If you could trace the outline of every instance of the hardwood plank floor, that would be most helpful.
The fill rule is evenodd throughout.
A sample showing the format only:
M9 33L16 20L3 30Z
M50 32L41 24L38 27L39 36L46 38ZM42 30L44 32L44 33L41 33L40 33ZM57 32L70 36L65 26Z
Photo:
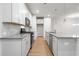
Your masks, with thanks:
M29 53L29 56L52 56L52 53L51 53L47 44L43 37L37 37L37 38L34 43L33 42L32 48Z

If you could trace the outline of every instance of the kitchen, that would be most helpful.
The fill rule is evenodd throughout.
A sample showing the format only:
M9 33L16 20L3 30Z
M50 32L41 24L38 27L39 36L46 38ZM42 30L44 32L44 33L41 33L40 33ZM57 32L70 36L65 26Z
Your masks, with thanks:
M44 26L44 33L40 32L44 35L45 38L45 31L48 31L46 30L50 31L51 29L51 18L49 17L44 17L44 21L43 22L39 20L37 22L36 17L36 16L32 14L29 8L27 7L29 7L27 3L0 3L0 20L1 18L0 23L0 28L1 26L0 31L0 48L1 46L0 51L0 56L24 56L28 55L29 52L32 47L32 45L38 35L37 34L37 25L39 24L43 24ZM49 22L49 24L46 23ZM40 33L39 30L38 32ZM46 20L48 21L45 21ZM46 27L47 26L49 27ZM48 28L50 29L47 29Z
M79 12L78 14L79 10L79 3L70 3L72 4L68 3L0 3L0 56L27 56L29 55L29 51L30 51L34 42L37 41L37 37L43 37L44 40L48 46L48 47L50 50L52 54L52 56L79 56L79 27L78 28L79 24ZM40 46L36 46L39 47L43 47L42 45ZM37 49L35 52L36 53ZM40 39L39 40L40 42Z
M22 56L23 55L24 56L28 54L29 49L30 49L32 44L32 40L33 32L31 30L30 21L32 18L32 16L28 9L24 3L0 3L0 28L1 26L0 31L0 46L1 44L0 49L0 55L4 56L8 56L12 55L15 56L19 56L17 55ZM27 52L26 50L27 47ZM25 29L26 28L28 29Z

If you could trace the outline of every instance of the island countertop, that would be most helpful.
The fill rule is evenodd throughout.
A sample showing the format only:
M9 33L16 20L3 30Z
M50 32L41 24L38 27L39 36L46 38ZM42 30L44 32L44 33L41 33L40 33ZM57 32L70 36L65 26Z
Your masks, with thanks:
M64 39L62 38L67 39L79 39L79 37L67 36L59 35L52 33L48 33L50 34L57 38L62 39L60 38Z

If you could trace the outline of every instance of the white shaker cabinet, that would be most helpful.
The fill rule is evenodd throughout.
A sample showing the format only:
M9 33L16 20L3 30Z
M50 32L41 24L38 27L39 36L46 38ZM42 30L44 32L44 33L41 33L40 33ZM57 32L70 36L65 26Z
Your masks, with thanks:
M53 51L52 49L54 55L57 56L58 54L58 39L55 37L53 37L53 41L52 39L53 43L52 44L53 48L52 46Z
M22 41L22 56L26 56L26 43L27 41L25 37Z
M11 22L11 3L3 3L1 4L0 5L0 9L1 13L0 11L0 16L2 16L3 23L4 22Z
M12 3L12 22L19 23L20 22L19 17L19 4L17 3Z
M26 6L24 3L12 3L12 22L14 22L25 25L25 18L28 13L28 9L27 11Z
M53 37L53 52L55 56L74 56L78 53L76 53L77 49L76 51L76 46L77 40L73 38L71 38L65 37L67 38L63 37L64 38L60 37L60 38Z
M1 41L0 39L0 55L0 57L2 53L2 49L1 48L2 48Z
M61 38L59 39L58 40L58 56L75 56L76 54L76 50L77 52L76 47L77 40L73 38Z
M28 35L24 35L26 36L22 38L6 38L0 39L1 41L1 49L2 53L0 53L2 57L3 56L26 56L28 53L30 49L30 34L26 34ZM17 37L17 36L16 35L16 37Z
M26 46L26 55L27 55L31 47L31 39L30 35L32 34L28 33L27 37Z
M4 4L0 3L0 23L1 21L1 20L3 16L3 5Z
M22 41L22 56L26 56L28 54L30 47L30 34L29 36L24 38Z
M25 17L30 18L31 17L31 13L29 11L27 7L24 3L2 3L4 4L0 4L0 19L3 19L3 22L13 22L14 23L21 24L25 25Z
M19 16L20 24L26 25L25 24L25 19L26 15L25 15L27 11L26 8L25 4L21 3L19 5Z
M2 56L21 56L21 39L2 39Z

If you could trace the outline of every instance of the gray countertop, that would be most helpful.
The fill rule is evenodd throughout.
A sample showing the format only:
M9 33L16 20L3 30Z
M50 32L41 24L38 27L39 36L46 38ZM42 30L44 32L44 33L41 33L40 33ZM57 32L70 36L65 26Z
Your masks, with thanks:
M24 33L26 34L17 34L9 36L1 37L0 38L1 39L21 39L25 37L27 37L28 34Z
M65 39L79 39L79 37L75 37L69 36L63 36L52 33L48 33L50 34L57 38L62 39L60 38Z

